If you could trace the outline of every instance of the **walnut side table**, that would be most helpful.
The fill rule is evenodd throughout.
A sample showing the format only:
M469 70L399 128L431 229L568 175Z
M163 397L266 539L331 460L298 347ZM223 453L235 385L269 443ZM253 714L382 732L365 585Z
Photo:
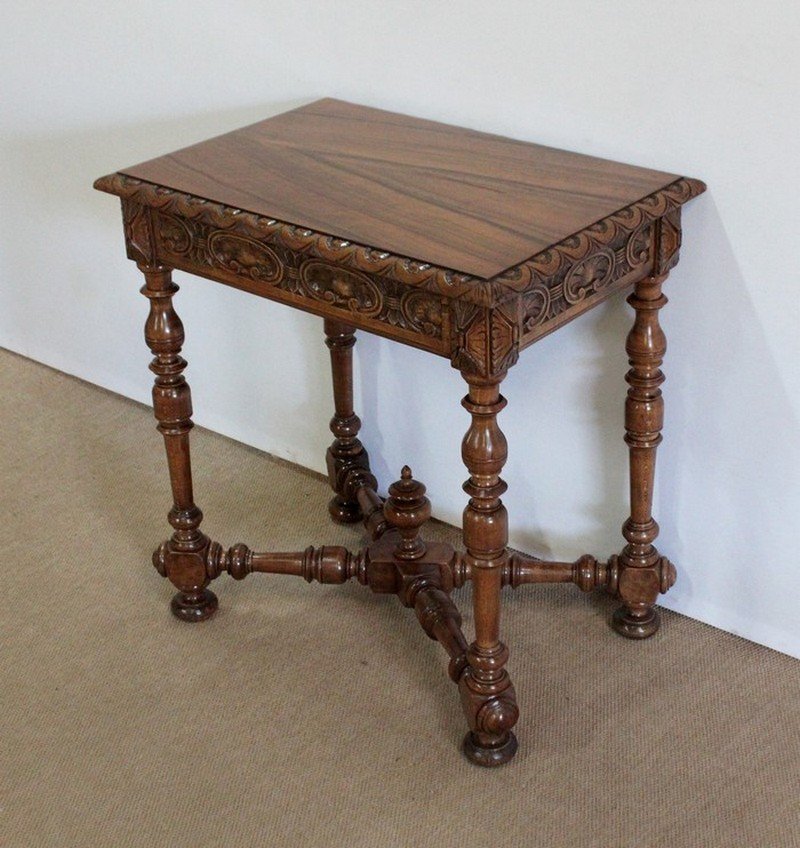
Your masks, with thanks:
M154 552L154 566L178 588L170 607L184 621L202 621L214 613L218 601L207 585L225 571L238 580L252 572L283 573L337 585L353 578L379 593L395 593L450 655L449 674L459 688L468 726L463 750L472 762L489 767L509 761L516 751L517 700L506 666L508 650L500 638L501 588L539 582L572 582L585 591L603 587L621 600L612 625L624 637L645 638L660 626L654 603L675 581L675 568L653 545L659 529L651 513L655 461L663 415L661 363L667 346L657 315L666 302L661 285L679 257L681 205L706 189L699 181L327 99L96 180L95 188L121 197L127 254L143 272L150 309L144 334L152 355L154 412L165 442L174 503L168 517L174 533ZM227 550L200 531L202 515L193 498L189 448L192 407L181 352L185 333L173 306L172 268L188 272L322 316L332 364L335 411L326 467L334 494L329 511L336 522L364 521L371 542L357 553L332 545L290 553L256 552L239 543ZM507 444L496 417L506 404L499 385L524 348L624 288L636 317L626 342L630 363L624 425L630 453L631 514L621 530L626 543L620 554L602 562L586 554L575 562L546 562L507 550L507 514L501 500ZM472 419L462 443L468 501L463 518L463 552L423 540L419 530L431 513L425 490L406 466L384 502L358 434L360 422L353 408L352 355L356 327L449 358L469 388L462 403ZM450 592L470 580L473 585L475 639L468 645Z

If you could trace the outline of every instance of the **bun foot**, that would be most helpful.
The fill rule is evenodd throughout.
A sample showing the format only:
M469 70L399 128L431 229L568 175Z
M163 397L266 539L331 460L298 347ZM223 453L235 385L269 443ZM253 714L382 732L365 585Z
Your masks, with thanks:
M494 767L502 765L510 761L514 756L518 747L517 739L514 733L509 731L506 739L497 745L487 746L481 745L473 732L468 732L464 739L462 749L467 759L478 766L487 767Z
M614 630L621 635L630 639L644 639L653 636L660 627L660 615L655 607L649 606L642 610L633 610L626 605L622 605L613 614L611 624Z
M189 593L179 592L174 595L171 601L170 607L174 616L183 621L190 622L196 622L203 621L211 617L216 611L218 607L218 597L207 588L197 593Z
M337 495L333 497L329 503L328 508L329 513L334 522L341 524L359 523L362 519L362 512L358 504L346 501Z

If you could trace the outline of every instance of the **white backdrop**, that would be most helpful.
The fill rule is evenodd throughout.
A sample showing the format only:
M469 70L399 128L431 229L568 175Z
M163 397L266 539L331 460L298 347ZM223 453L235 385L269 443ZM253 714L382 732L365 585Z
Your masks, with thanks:
M795 530L800 516L800 401L796 197L800 179L800 67L796 46L800 8L793 0L754 3L682 0L655 6L635 0L518 0L495 3L435 0L306 2L179 0L130 4L53 0L5 5L0 24L2 243L0 250L0 344L143 402L149 400L150 376L141 332L146 309L136 268L124 258L117 201L90 190L94 177L327 95L701 178L710 190L685 210L683 259L666 287L672 301L662 314L668 337L665 441L660 452L656 507L662 530L659 547L680 566L679 582L664 600L665 606L800 657L800 582ZM619 297L525 352L503 387L510 405L500 418L510 443L508 504L514 545L544 556L608 555L621 547L619 527L626 515L626 451L622 441L623 341L631 316ZM197 423L322 471L332 404L320 320L213 284L177 274ZM457 523L464 502L458 437L467 424L461 380L445 361L362 334L357 350L358 408L376 472L386 486L407 460L428 486L437 517ZM142 433L143 450L157 450L153 432ZM280 539L252 539L253 544L281 546ZM209 481L198 480L199 504Z

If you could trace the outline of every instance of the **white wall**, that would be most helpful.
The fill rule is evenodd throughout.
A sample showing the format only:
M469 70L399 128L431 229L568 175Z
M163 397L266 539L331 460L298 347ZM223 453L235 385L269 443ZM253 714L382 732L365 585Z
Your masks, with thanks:
M710 191L684 211L684 254L666 289L672 300L662 316L670 341L666 372L667 421L656 490L662 549L679 564L680 578L664 605L800 657L800 582L795 530L800 516L800 408L796 199L800 178L800 69L796 47L800 5L789 0L757 3L681 0L655 6L636 0L521 0L494 3L440 0L303 2L182 0L128 4L52 0L4 6L0 30L2 215L0 344L141 401L149 398L150 377L141 331L146 309L135 267L124 259L118 203L90 189L96 176L327 95L703 178ZM606 555L620 549L619 527L626 514L626 452L622 442L623 340L631 316L619 297L525 352L503 387L510 404L501 419L512 449L506 473L513 545L546 556ZM178 275L197 422L321 471L331 405L320 320L210 283ZM458 434L466 428L460 377L443 361L363 334L357 349L363 434L385 486L407 460L429 487L437 516L456 523L463 504ZM280 546L280 539L252 539L250 543Z

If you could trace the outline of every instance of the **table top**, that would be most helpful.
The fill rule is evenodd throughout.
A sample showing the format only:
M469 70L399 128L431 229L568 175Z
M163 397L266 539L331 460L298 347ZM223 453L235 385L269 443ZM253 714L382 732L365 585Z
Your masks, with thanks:
M199 198L468 275L487 280L683 178L674 175L325 98L278 116L122 170L119 174ZM704 190L701 182L689 181L691 196Z

